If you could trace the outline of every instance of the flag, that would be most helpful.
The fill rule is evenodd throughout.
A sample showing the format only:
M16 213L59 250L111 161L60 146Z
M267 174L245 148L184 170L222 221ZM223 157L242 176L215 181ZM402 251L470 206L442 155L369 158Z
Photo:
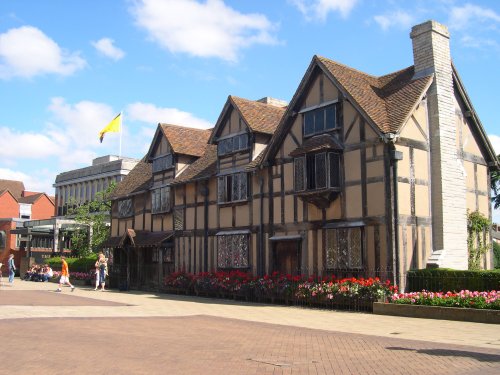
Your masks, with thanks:
M100 131L99 135L100 143L102 143L104 136L105 133L110 132L120 132L121 128L121 113L119 113L107 126Z

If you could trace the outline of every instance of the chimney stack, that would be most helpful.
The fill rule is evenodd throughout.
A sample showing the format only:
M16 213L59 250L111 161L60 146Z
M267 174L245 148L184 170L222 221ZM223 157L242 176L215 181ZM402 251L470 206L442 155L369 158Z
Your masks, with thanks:
M457 125L455 111L455 102L448 30L447 27L434 21L429 21L413 27L410 35L413 44L414 66L414 79L433 74L434 80L427 93L428 113L430 138L431 181L432 227L433 253L429 262L439 266L460 269L468 269L466 189L465 174L462 157L457 145Z

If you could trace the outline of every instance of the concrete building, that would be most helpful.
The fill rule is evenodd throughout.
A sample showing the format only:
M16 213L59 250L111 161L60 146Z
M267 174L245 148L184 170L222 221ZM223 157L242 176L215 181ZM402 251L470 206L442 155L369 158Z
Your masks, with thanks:
M54 184L56 197L56 217L65 216L68 212L68 208L77 205L93 200L97 193L106 190L109 185L113 182L119 183L138 163L138 159L108 155L94 159L91 166L77 169L61 173L56 176L56 180Z
M274 272L363 277L381 275L403 287L407 270L432 266L466 269L468 265L467 234L467 211L478 211L491 219L490 182L491 170L499 170L499 162L450 57L449 34L446 27L432 20L413 27L410 35L413 45L414 65L377 78L323 57L314 56L289 104L285 107L279 101L265 100L255 101L229 96L213 129L205 131L160 124L145 157L119 185L113 198L110 240L105 244L112 251L117 269L126 269L130 287L146 287L160 283L166 273L176 270L194 272L237 269L259 274ZM482 258L482 268L492 268L492 252Z

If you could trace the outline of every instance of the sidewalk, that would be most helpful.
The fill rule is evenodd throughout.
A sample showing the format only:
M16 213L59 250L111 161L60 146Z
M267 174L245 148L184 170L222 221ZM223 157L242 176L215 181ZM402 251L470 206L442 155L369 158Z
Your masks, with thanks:
M18 277L12 286L6 285L0 286L0 319L40 318L63 317L67 318L154 317L183 317L200 315L254 322L265 323L335 332L351 333L382 337L424 341L438 343L464 345L492 349L500 351L500 325L425 319L384 316L362 313L320 310L292 307L247 303L196 297L130 291L126 292L110 291L105 292L95 291L89 287L77 288L72 294L69 288L64 288L61 294L52 293L57 288L57 284L19 281ZM7 302L7 294L14 291L32 291L31 297L24 303L7 305L1 301ZM56 302L47 306L49 299L49 292L51 301L54 296L61 297L60 304Z

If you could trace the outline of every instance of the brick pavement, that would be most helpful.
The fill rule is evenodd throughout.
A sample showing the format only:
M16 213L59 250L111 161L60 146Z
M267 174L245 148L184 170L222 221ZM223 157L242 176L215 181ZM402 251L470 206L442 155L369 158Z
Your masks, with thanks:
M0 331L9 344L3 347L12 349L12 355L4 352L3 361L14 375L30 372L58 374L70 370L77 374L92 371L120 374L164 373L173 374L413 374L424 372L428 374L500 374L500 329L498 325L379 316L368 314L304 309L145 293L95 292L89 288L79 288L73 294L66 288L62 294L54 293L54 284L22 282L16 281L12 287L0 287ZM39 340L49 332L50 340Z

